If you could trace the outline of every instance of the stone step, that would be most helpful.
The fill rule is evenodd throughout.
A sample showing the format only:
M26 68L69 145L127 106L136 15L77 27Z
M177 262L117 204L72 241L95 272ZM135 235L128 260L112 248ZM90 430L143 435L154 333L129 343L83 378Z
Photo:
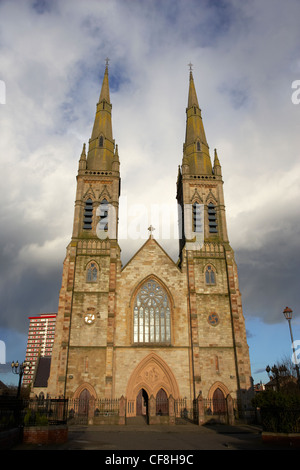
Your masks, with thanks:
M129 425L147 425L147 417L145 416L138 416L134 417L126 418L126 424Z

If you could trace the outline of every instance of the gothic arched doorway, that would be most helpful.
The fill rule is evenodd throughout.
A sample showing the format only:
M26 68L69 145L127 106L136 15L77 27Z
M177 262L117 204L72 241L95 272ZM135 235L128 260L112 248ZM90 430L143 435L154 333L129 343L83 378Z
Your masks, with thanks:
M216 414L224 414L226 411L226 403L224 395L221 389L217 387L213 394L213 413Z
M88 415L89 407L89 402L91 397L90 392L86 389L84 389L80 394L78 401L78 415L81 416L86 416Z
M139 416L145 416L145 418L148 414L148 395L145 389L143 387L139 392L136 399L136 415Z
M179 388L175 377L172 371L163 359L154 353L150 353L136 366L129 379L126 392L127 402L127 416L131 417L136 415L136 400L140 390L144 389L147 394L148 400L150 403L150 396L156 397L161 388L163 389L168 397L171 395L176 400L179 396Z
M156 398L156 415L161 415L159 416L168 415L169 413L169 404L168 397L165 391L161 388L157 393Z

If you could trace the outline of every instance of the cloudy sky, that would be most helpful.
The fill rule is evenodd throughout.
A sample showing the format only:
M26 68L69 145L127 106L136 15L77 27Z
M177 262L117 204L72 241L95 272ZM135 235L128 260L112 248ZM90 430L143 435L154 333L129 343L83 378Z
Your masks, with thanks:
M113 120L113 134L119 149L122 183L122 203L130 212L121 214L120 226L126 228L137 206L147 207L147 217L136 240L120 239L123 262L127 261L144 242L148 221L156 227L154 234L175 261L178 256L178 241L173 232L178 220L171 216L169 238L162 233L162 217L154 217L152 210L164 202L172 215L175 202L177 170L182 158L189 76L188 62L192 62L195 83L211 154L216 147L222 167L229 238L236 255L254 380L268 381L264 368L291 354L289 330L281 312L287 304L294 310L293 331L295 340L300 339L299 267L300 263L300 153L299 140L300 104L293 103L293 83L300 78L300 4L298 0L120 0L43 0L0 0L0 156L1 160L0 253L0 339L6 345L6 361L24 360L30 315L56 311L65 249L71 237L78 162L83 145L90 137L105 66L108 57ZM10 382L12 375L1 373L0 380Z

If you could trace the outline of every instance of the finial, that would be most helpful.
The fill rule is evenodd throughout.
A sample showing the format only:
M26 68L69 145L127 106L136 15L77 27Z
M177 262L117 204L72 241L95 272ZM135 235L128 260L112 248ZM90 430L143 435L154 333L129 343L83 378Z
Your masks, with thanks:
M109 60L108 56L105 61L106 61L106 68L108 68L110 58Z
M193 63L192 65L191 61L188 65L190 69L190 72L192 72Z
M148 227L148 230L150 233L149 237L152 238L153 238L152 232L156 229L151 225Z

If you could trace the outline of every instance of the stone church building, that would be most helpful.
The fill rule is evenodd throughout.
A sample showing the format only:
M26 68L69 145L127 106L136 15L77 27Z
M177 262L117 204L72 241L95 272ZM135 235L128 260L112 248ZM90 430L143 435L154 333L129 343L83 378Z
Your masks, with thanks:
M72 238L67 248L64 262L50 374L46 393L51 397L110 399L124 397L126 401L126 416L135 416L142 413L150 397L159 398L187 399L190 403L199 396L210 399L230 396L234 399L246 397L251 387L251 375L249 355L235 257L228 239L221 167L216 150L212 160L207 141L191 70L189 80L188 102L186 110L186 132L181 165L178 170L176 198L178 202L180 227L178 263L174 262L155 239L151 228L149 237L127 264L122 267L118 237L118 230L120 187L120 161L112 130L112 105L110 101L108 66L106 66L94 123L87 149L84 144L79 163Z

